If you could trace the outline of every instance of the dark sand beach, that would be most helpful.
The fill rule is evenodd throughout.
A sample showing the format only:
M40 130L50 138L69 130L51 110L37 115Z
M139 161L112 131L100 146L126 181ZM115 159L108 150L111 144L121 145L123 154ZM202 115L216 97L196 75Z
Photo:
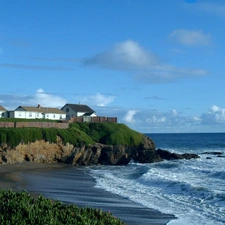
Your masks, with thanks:
M129 225L165 225L170 220L175 218L173 215L163 214L159 212L142 206L131 201L130 200L95 187L95 181L88 173L88 169L84 167L74 167L70 165L55 164L22 163L24 164L0 165L0 188L3 189L10 188L16 190L25 190L29 192L33 195L41 194L46 197L54 199L57 199L66 203L72 203L82 207L87 207L99 208L105 211L110 211Z

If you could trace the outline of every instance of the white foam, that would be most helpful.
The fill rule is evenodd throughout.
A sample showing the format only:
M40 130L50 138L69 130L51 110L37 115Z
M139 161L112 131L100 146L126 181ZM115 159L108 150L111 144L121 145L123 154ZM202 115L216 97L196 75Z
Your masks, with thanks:
M168 223L174 225L179 224L220 225L225 224L225 207L225 201L219 195L225 195L224 187L225 183L224 179L220 179L214 177L213 173L218 173L224 170L223 166L218 168L218 158L208 162L204 157L203 159L186 161L186 160L165 162L152 164L145 164L144 167L148 166L148 170L135 179L131 179L130 175L136 171L143 171L138 168L143 166L143 164L132 164L126 167L102 167L97 170L92 170L92 174L96 180L96 186L117 194L128 198L133 201L141 204L149 208L153 208L164 213L174 214L179 218ZM216 179L217 179L216 188L215 187Z

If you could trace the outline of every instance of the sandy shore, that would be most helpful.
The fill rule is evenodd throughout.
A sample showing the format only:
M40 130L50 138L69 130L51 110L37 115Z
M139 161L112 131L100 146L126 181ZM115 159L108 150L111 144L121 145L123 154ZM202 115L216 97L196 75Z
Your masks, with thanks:
M120 218L129 225L165 225L169 220L174 219L174 215L163 214L157 211L146 208L127 199L100 189L94 187L95 183L94 179L88 175L88 170L83 167L75 167L68 165L56 164L23 163L24 164L0 165L0 188L3 189L10 188L16 190L24 190L28 191L33 195L41 194L47 197L60 200L61 201L75 204L82 207L87 207L100 208L105 211L111 211L116 216Z

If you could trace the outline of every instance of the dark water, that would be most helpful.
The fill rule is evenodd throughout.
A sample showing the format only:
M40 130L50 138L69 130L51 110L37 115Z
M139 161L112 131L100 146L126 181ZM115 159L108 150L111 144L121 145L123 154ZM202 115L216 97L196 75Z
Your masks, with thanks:
M151 137L154 142L155 143L157 148L159 148L171 150L179 152L184 152L184 151L200 153L206 151L220 151L224 152L225 150L225 133L177 133L171 134L173 133L169 133L167 134L145 134L150 137Z

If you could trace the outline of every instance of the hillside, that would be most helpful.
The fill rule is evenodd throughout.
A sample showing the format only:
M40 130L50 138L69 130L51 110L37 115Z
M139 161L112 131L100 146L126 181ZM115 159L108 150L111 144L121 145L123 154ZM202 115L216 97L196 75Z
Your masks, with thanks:
M42 128L0 128L0 146L6 144L12 148L13 148L20 144L27 144L39 140L43 140L47 142L53 143L57 143L57 136L62 139L63 144L70 143L77 147L90 144L98 143L110 145L118 145L133 146L131 147L137 146L142 142L143 134L137 132L131 129L124 124L110 123L71 123L68 129Z

